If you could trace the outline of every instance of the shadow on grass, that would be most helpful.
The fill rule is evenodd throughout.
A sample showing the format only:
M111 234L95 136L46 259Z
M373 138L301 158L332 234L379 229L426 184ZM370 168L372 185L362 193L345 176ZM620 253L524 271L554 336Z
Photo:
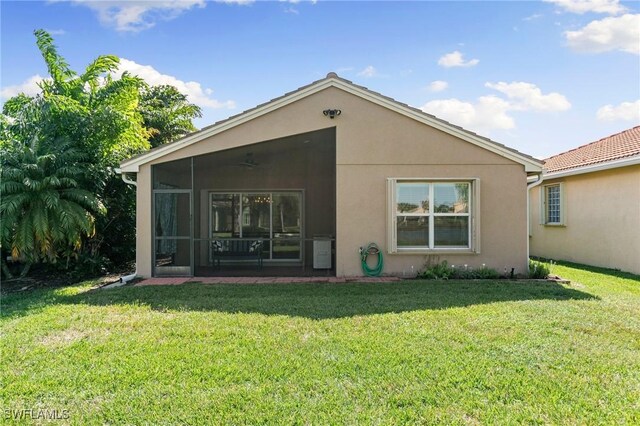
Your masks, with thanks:
M605 268L581 264L574 263L565 261L553 261L558 265L565 266L571 268L588 272L596 273L613 277L626 279L638 282L640 282L640 276L632 273L619 270L615 269Z
M63 297L58 303L101 305L126 304L147 305L156 310L211 311L234 313L258 313L268 315L284 315L319 319L349 317L357 315L370 315L421 310L433 310L509 301L544 300L562 301L567 300L597 300L596 296L554 283L529 281L411 281L391 283L302 284L210 285L196 283L174 286L127 287L108 291L101 290Z
M630 280L640 282L640 276L632 273L623 271L616 269L606 268L570 262L569 261L557 260L553 259L554 264L567 267L578 270L600 274L618 278L621 278ZM532 259L543 262L548 263L552 261L552 259L537 257L532 257Z

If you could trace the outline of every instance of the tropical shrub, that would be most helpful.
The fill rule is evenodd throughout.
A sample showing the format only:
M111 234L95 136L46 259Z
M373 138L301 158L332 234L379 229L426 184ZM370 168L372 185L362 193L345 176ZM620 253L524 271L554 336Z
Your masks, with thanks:
M550 273L550 269L547 264L539 261L533 260L529 260L529 278L538 279L546 279Z
M188 102L186 96L171 86L149 86L139 78L125 73L115 79L120 60L114 55L102 55L90 63L82 73L76 73L58 52L51 36L45 30L35 30L36 42L49 72L49 77L40 83L41 93L35 96L20 94L6 101L0 116L0 139L2 184L0 188L2 233L2 270L8 278L12 275L4 260L9 255L25 264L23 276L35 262L56 262L61 256L68 261L76 259L79 266L85 265L87 270L101 270L108 264L123 265L133 260L135 251L135 189L125 185L114 171L122 160L148 149L152 138L154 146L174 140L196 129L191 120L201 114L200 108Z
M418 273L417 278L424 279L496 279L501 277L498 271L492 268L489 268L484 265L480 268L468 268L470 267L457 268L451 264L450 266L446 260L439 263L434 263L428 259L424 266Z
M430 264L429 260L426 262L424 267L417 273L417 278L424 279L448 279L453 277L455 273L455 269L448 265L446 260L440 263Z
M0 203L0 234L3 248L6 248L14 259L23 261L25 267L20 275L25 275L33 263L40 262L55 263L62 254L68 258L75 255L81 249L83 238L92 236L95 231L95 217L105 213L104 207L98 198L91 192L81 188L80 184L86 177L85 157L79 150L62 143L58 148L45 150L40 147L21 146L14 149L3 149L1 153L3 158L0 173L0 192L2 196Z

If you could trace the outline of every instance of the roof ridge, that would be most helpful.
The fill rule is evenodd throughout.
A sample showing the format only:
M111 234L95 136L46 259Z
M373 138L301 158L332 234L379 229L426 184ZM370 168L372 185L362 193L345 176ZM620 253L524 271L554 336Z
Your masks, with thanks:
M488 144L498 150L503 156L514 155L519 159L515 162L523 162L527 164L534 164L536 168L542 166L543 161L486 137L437 117L422 110L360 85L356 84L349 80L339 76L334 72L329 72L326 76L270 100L221 120L188 134L173 142L156 147L132 157L121 163L122 167L134 166L132 162L147 158L150 162L153 156L163 156L178 148L187 139L189 144L199 141L194 139L208 131L240 117L258 111L266 106L280 101L314 86L319 86L323 83L333 80L355 89L355 94L362 97L362 93L367 92L375 100L376 98L390 103L389 107L399 108L411 113L416 114L415 119L422 117L428 119L432 126L437 126L441 125L446 129L467 135L468 141L475 140L481 144Z

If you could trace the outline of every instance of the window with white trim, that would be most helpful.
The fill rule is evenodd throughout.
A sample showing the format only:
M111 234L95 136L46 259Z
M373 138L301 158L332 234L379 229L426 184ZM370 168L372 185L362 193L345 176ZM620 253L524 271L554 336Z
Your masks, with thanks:
M559 182L558 184L546 185L544 187L543 214L544 220L543 224L554 225L563 225L563 195L562 186Z
M473 247L473 215L474 193L477 186L473 180L433 180L411 179L389 179L390 217L390 252L406 252L426 250L453 250L457 249L468 250Z

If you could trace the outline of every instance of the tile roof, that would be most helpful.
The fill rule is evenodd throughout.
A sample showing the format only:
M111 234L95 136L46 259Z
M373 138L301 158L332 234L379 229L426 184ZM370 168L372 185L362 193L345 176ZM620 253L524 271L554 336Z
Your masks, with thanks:
M640 125L632 128L576 148L571 150L548 158L544 160L544 168L546 173L550 173L587 166L595 164L604 163L629 157L640 155Z

